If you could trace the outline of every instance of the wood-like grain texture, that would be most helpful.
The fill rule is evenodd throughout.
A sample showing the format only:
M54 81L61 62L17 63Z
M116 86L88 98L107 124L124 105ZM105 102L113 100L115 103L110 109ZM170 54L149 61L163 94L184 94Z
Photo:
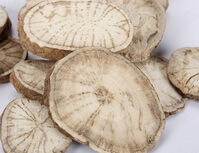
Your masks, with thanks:
M9 76L12 71L13 67L18 63L23 60L27 57L27 52L23 50L22 46L20 44L17 40L8 38L10 39L8 39L0 43L0 82L3 83L8 82L9 80Z
M99 3L95 2L75 1L69 1L53 0L39 3L29 10L28 10L23 19L20 23L19 29L19 33L20 39L25 47L32 52L37 55L55 60L62 58L59 53L67 54L79 48L86 47L104 47L109 49L113 52L117 52L124 49L131 43L133 35L133 27L130 21L123 11L116 7L110 4Z
M39 60L30 60L26 61L23 61L19 63L14 67L13 72L12 72L10 77L10 81L14 86L18 92L25 96L25 97L29 99L43 101L44 83L48 71L54 64L55 63L51 61Z
M129 17L132 22L134 29L134 33L133 37L132 42L127 48L122 51L121 50L121 54L132 61L136 62L140 62L145 60L149 58L154 49L159 43L163 35L165 29L166 21L166 17L165 10L161 6L158 1L154 0L108 0L109 2L114 4L120 8L124 10L124 11Z
M138 63L136 63L136 66L147 76L154 87L159 97L160 101L161 104L166 115L167 116L172 115L177 113L183 109L187 101L187 99L182 96L176 88L172 85L168 79L166 69L167 71L168 62L167 60L159 58L159 57L152 56L150 59L144 62Z
M62 153L66 151L71 142L71 140L59 131L56 126L53 122L48 113L48 110L46 106L42 105L37 101L34 101L23 98L19 98L11 102L6 108L2 116L1 127L1 139L4 149L6 153Z
M199 48L182 48L173 53L169 61L168 70L167 70L170 81L187 96L191 98L193 98L199 100Z
M132 63L120 55L114 54L107 50L99 48L88 48L78 50L56 63L49 73L45 85L47 105L49 105L50 112L54 121L58 124L60 128L71 135L78 142L89 145L93 149L99 152L104 153L145 153L154 147L160 136L164 127L165 121L165 117L156 92L146 76Z

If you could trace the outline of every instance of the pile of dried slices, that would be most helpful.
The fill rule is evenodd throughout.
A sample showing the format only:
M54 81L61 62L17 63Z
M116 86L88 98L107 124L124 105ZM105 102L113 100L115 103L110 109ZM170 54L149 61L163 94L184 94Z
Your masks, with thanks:
M12 101L6 108L1 116L0 138L6 153L62 153L67 149L73 140L90 146L94 150L101 153L146 153L154 147L161 135L165 125L165 118L177 113L183 109L188 99L186 97L199 99L199 74L198 70L199 60L199 48L186 48L176 51L169 61L153 54L154 49L159 43L164 33L166 22L166 10L168 6L168 0L66 0L28 0L19 13L19 21L18 25L19 41L9 37L11 23L8 16L3 7L0 7L0 83L11 82L17 90L24 97ZM39 56L51 60L27 60L27 50Z

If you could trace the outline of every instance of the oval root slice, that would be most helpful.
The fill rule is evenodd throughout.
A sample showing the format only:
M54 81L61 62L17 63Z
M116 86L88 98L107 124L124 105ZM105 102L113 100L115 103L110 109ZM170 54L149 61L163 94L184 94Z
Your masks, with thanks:
M0 42L6 39L8 35L10 32L11 26L11 22L9 18L7 13L4 8L0 5Z
M168 60L153 56L152 58L144 62L138 63L136 63L136 66L147 76L154 87L158 95L162 106L166 116L169 116L177 113L183 109L188 99L183 97L179 92L170 82L167 76L167 72L166 72L168 64Z
M27 55L27 52L25 51L24 50L18 41L10 38L0 43L0 83L4 83L9 81L9 75L10 75L12 71L14 66L21 61L26 59Z
M188 97L191 98L199 100L199 56L199 48L183 48L174 52L170 58L167 72L170 80L173 84L175 86L184 94Z
M2 116L1 129L1 138L4 149L6 153L23 153L27 152L42 153L58 153L65 152L71 142L71 140L59 131L57 127L53 122L48 113L48 110L46 106L42 105L37 101L34 101L23 98L19 98L11 102L6 108Z
M119 52L122 54L122 55L134 62L140 62L148 59L156 46L158 45L164 33L166 22L166 16L165 11L158 1L154 0L107 0L111 3L114 4L120 8L124 10L124 11L129 17L132 22L134 29L133 27L134 33L133 38L131 44L125 49Z
M154 147L158 140L163 130L165 122L165 116L159 101L157 94L147 77L132 63L123 57L117 54L114 54L107 50L99 48L88 48L86 49L81 49L60 60L49 73L46 82L46 97L53 120L58 124L61 129L72 136L75 141L88 145L93 149L99 152L108 153L135 153L146 152Z
M35 54L40 56L54 60L60 59L71 52L79 48L86 47L104 47L109 49L113 52L118 52L124 49L131 43L133 35L133 27L131 22L122 10L110 4L100 3L96 2L80 1L70 1L52 0L42 2L36 5L27 11L19 25L19 36L21 41L26 48Z
M51 61L39 60L26 60L28 61L23 61L19 63L14 67L13 71L10 76L10 81L14 86L18 92L25 96L26 98L34 100L43 101L44 86L44 82L48 71L54 64L55 63Z

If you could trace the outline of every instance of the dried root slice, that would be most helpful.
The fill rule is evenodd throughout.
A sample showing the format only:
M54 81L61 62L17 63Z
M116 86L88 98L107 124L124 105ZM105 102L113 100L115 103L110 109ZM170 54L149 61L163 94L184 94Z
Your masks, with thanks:
M26 98L34 100L43 101L44 86L44 82L48 71L54 64L55 63L51 61L33 60L29 60L27 61L23 61L17 64L14 68L12 74L11 72L10 80L18 92L25 96Z
M46 94L46 100L50 110L53 119L63 131L70 134L73 138L81 143L89 145L93 149L99 152L108 153L144 153L153 148L157 142L163 130L165 122L165 117L160 104L156 93L150 82L144 74L132 63L120 55L114 54L107 50L103 49L81 49L60 60L51 70L48 75L45 88Z
M160 101L161 104L166 115L167 116L172 115L177 113L183 109L187 101L188 100L181 95L179 93L173 86L169 81L167 76L166 69L167 71L168 61L163 59L153 56L150 60L140 63L136 63L136 66L147 76L154 87L159 97Z
M11 27L11 23L7 13L3 7L1 5L0 8L0 41L2 41L7 38L8 35L10 31Z
M169 5L169 0L158 0L165 10L167 10Z
M124 10L124 11L130 18L134 27L134 33L133 40L129 46L121 52L122 55L134 62L140 62L145 60L149 58L154 49L159 43L163 35L166 23L166 16L165 11L160 5L158 1L154 0L108 0L109 2L114 4Z
M24 7L21 8L23 9L21 9L18 17L19 17L20 20L22 17L28 9L32 9L30 8L38 4L39 3L43 2L44 1L46 0L26 0L26 3ZM96 2L100 2L107 3L107 0L81 0L83 3L83 1L86 2L91 1ZM71 0L74 1L81 1L79 0ZM62 0L65 1L69 1L67 0Z
M9 39L6 40L0 43L0 83L4 83L9 81L9 75L10 75L12 71L14 66L21 61L27 58L27 52L23 50L22 46L20 44L17 40L9 38Z
M184 49L180 49L175 52L174 52L169 61L168 69L167 72L170 80L173 84L175 86L179 89L188 97L193 98L199 100L199 48L182 48Z
M24 152L33 153L62 153L67 149L71 142L71 140L59 131L57 127L53 122L48 113L48 110L46 106L42 105L37 101L34 101L23 98L19 98L10 103L6 108L2 116L1 131L1 138L4 149L6 153L26 153Z
M42 57L48 58L53 60L57 60L62 58L71 52L79 48L86 47L104 47L109 49L113 52L117 52L124 49L131 43L133 35L133 27L130 21L123 11L116 7L110 4L99 3L95 2L77 1L70 1L53 0L49 1L45 1L38 4L26 12L23 19L20 21L19 32L20 39L24 46L33 53Z

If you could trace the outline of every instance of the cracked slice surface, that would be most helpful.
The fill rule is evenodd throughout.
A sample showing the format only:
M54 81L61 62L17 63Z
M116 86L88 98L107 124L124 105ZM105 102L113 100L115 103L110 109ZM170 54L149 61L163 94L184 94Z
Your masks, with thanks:
M167 0L158 0L165 10L167 10L169 5L169 1Z
M46 104L49 105L49 109L53 119L65 132L70 134L74 139L81 143L89 145L93 149L99 152L108 153L134 153L147 152L155 146L163 130L165 122L165 117L157 95L153 87L145 75L132 63L120 55L111 53L110 51L100 48L89 48L85 49L81 49L73 53L56 63L47 76L45 88L46 94Z
M133 38L131 44L125 49L119 52L127 58L134 62L140 62L148 59L156 46L158 45L163 35L166 23L166 18L165 11L160 5L158 1L154 0L107 0L111 3L114 4L120 8L124 10L124 11L129 17L132 22L134 29L133 27L134 33Z
M166 72L168 64L168 61L164 59L162 59L158 57L153 56L152 58L144 62L138 63L136 63L136 66L147 76L154 87L159 97L160 101L161 104L166 115L167 116L175 114L184 108L185 105L187 101L187 99L182 96L177 90L170 82L167 76L167 72Z
M37 101L34 101L23 98L19 98L11 102L6 108L2 116L1 127L1 138L4 149L6 153L26 153L24 152L33 153L58 153L65 152L71 142L71 140L63 134L59 132L56 126L53 122L48 113L48 110L46 106L42 105Z
M25 47L32 52L37 55L54 60L60 59L71 52L79 48L86 47L104 47L109 49L113 52L118 52L124 49L131 43L133 35L133 27L130 21L123 11L116 7L110 4L82 1L69 1L53 0L51 1L45 1L38 4L33 7L27 11L20 23L19 29L19 33L20 39Z
M10 39L8 39L0 43L0 83L4 83L9 81L9 76L11 73L14 66L18 63L23 60L27 57L27 52L23 50L22 46L20 44L17 40L8 38Z
M180 90L187 96L191 98L193 98L199 100L199 48L183 48L174 52L169 61L168 69L167 72L170 80L173 84L175 86Z
M18 92L25 96L25 97L29 99L43 101L44 85L44 81L45 81L48 70L54 65L54 62L50 61L40 60L26 60L28 61L23 61L17 64L14 68L12 74L11 72L10 80Z

